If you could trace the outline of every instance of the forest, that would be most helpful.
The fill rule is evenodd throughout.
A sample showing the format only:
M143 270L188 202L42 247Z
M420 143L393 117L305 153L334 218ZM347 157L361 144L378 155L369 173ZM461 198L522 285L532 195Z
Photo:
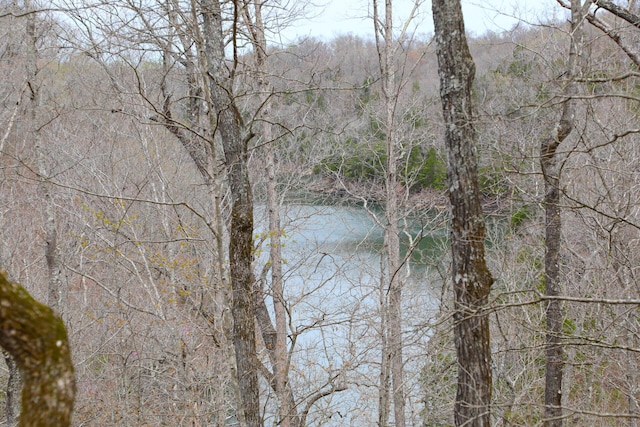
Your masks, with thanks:
M412 0L408 16L397 14L399 0L369 0L370 35L341 34L330 39L300 36L295 42L279 42L278 33L297 20L308 19L304 1L267 0L0 0L0 268L11 282L18 283L63 318L76 375L72 426L394 426L640 426L640 276L640 164L640 4L635 0L546 0L554 18L524 19L506 31L466 35L459 0ZM19 368L12 356L5 350L0 375L0 424L16 426L21 409ZM436 25L429 34L418 23L426 17ZM25 412L37 411L37 403L21 402Z

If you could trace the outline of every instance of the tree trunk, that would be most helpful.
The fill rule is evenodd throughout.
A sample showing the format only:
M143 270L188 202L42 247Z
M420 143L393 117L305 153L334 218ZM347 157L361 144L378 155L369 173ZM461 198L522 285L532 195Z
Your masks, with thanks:
M471 93L475 72L475 66L467 45L461 8L459 0L433 0L433 11L440 81L440 91L446 128L447 170L451 216L452 270L455 299L454 329L458 366L457 393L454 409L455 424L459 426L489 426L492 385L490 338L488 315L482 310L486 307L493 279L486 265L484 244L485 226L479 191Z
M260 414L258 372L255 336L255 286L252 268L253 250L253 211L252 188L249 180L247 147L249 138L243 138L241 134L242 120L232 97L232 88L230 76L225 64L224 44L222 26L221 6L217 0L206 0L202 1L203 30L208 68L208 80L214 110L217 115L217 131L221 137L232 200L231 217L229 227L229 268L232 291L233 338L236 355L237 376L241 395L245 422L250 427L262 425Z
M278 424L282 427L299 427L300 421L288 377L287 313L285 303L282 264L281 224L280 207L275 168L276 164L272 126L269 121L271 109L270 99L271 86L265 75L265 63L267 56L267 44L262 13L263 0L253 0L254 16L252 20L248 8L244 8L246 25L250 31L256 68L258 93L260 97L261 117L266 118L261 123L261 135L264 145L269 236L269 256L271 276L271 290L275 320L275 330L267 311L263 310L258 322L261 327L265 342L269 342L269 333L275 333L275 342L266 346L273 369L275 390L278 404ZM264 302L264 295L260 294L256 303L261 307Z
M276 185L274 157L272 144L268 143L266 148L267 196L267 208L269 212L270 255L271 269L271 287L274 309L276 328L276 341L274 350L274 363L273 368L275 376L276 390L279 405L280 425L284 427L288 427L298 424L291 421L298 418L296 413L295 406L289 397L290 390L288 380L287 316L286 312L282 271L281 234L279 203Z
M390 355L388 318L389 316L387 304L387 296L385 292L386 283L383 276L381 277L380 290L380 317L381 321L380 330L381 364L379 377L378 404L378 427L384 427L388 426L390 409L390 363L391 355Z
M400 273L402 263L400 251L399 216L399 198L400 184L398 180L398 151L395 127L395 110L397 102L398 90L396 86L396 67L394 61L393 15L392 0L385 0L384 19L378 13L378 1L374 1L374 27L376 35L376 46L378 53L385 115L384 120L386 137L385 192L385 209L384 242L387 275L386 282L381 289L383 296L381 300L382 340L382 362L380 380L380 402L379 417L381 426L387 425L388 419L389 395L393 398L394 419L396 427L405 427L404 369L402 326L402 283ZM391 389L389 393L389 377ZM382 34L383 40L379 39Z
M22 382L19 373L18 367L15 361L7 351L3 351L4 360L7 366L8 376L6 394L6 422L9 427L13 427L17 425L21 408L20 395L20 391L22 387Z
M561 339L563 317L561 301L553 299L547 302L546 311L546 363L545 386L545 424L549 427L562 425L562 411L561 407L562 397L563 351ZM546 246L545 261L545 295L550 296L556 296L560 295L559 272L559 254L561 231L561 221L560 217L557 162L557 158L548 151L546 155L542 152L541 161L545 183L545 242ZM542 150L548 149L547 139L543 143Z
M54 201L52 196L46 164L46 156L42 147L41 126L38 122L40 106L40 84L37 80L38 71L37 67L38 55L37 45L38 39L36 24L37 13L29 13L26 19L26 33L28 41L29 53L27 63L27 70L28 86L30 90L30 135L33 140L39 178L39 185L45 205L44 210L45 250L45 256L48 272L47 304L55 310L59 312L62 299L61 269L57 243L57 233ZM27 1L25 5L26 10L31 10L31 2Z
M22 391L22 403L25 410L20 414L19 427L42 427L51 426L62 427L70 425L76 388L74 372L65 328L61 319L48 307L37 302L19 285L8 282L4 274L0 274L0 344L16 361L24 383Z
M577 73L578 50L582 45L582 25L591 1L586 1L584 11L580 0L571 0L571 40L564 92L565 97L559 122L553 132L541 142L540 161L545 187L544 203L545 207L545 244L546 248L544 264L545 270L545 295L554 297L561 294L560 275L561 214L560 207L560 161L557 149L573 130L575 118L575 101L572 97L576 91L576 84L573 80ZM561 300L549 299L546 306L546 346L545 350L546 360L544 403L545 407L545 426L550 427L559 427L563 425L562 412L562 386L564 353L561 340L563 321L563 313Z
M217 425L223 425L225 417L221 415L227 405L229 390L236 398L235 411L239 410L241 395L237 381L234 352L232 346L233 326L231 310L231 294L227 271L224 238L225 221L222 214L222 201L224 193L220 163L213 143L217 126L217 114L207 114L209 129L203 129L202 121L204 112L203 104L212 105L212 97L209 88L200 77L207 74L207 66L205 42L198 26L194 26L191 40L186 32L176 31L175 37L179 38L183 46L196 45L196 54L186 49L183 59L187 79L188 95L187 111L188 122L187 127L173 119L171 94L167 87L166 79L173 65L175 52L170 51L174 45L171 39L163 47L163 65L164 77L159 86L163 97L162 120L164 125L179 141L192 159L207 187L211 202L210 229L215 241L215 277L213 285L201 289L202 299L197 311L212 325L216 357L230 372L231 386L215 388L212 400L218 408ZM173 29L180 29L178 5L171 0L167 5L169 20ZM226 369L219 369L215 376L222 384L229 380L225 376ZM242 413L237 413L238 419L243 422ZM196 15L196 9L191 9L192 16Z

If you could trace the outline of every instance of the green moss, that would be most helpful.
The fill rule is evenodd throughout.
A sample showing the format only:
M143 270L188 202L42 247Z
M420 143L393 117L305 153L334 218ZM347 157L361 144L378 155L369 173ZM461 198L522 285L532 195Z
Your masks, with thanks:
M23 408L30 408L20 415L20 426L69 426L75 394L75 377L65 328L61 319L48 307L38 302L20 285L9 282L4 275L0 273L0 345L14 358L24 381L22 395Z

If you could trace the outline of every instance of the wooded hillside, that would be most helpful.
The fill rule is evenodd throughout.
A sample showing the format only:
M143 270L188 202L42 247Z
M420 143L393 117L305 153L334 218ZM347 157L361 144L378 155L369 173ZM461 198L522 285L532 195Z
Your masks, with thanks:
M569 425L640 425L640 276L640 6L634 1L547 1L557 12L557 21L523 22L505 33L468 37L470 92L463 129L477 162L478 196L483 210L469 219L483 230L452 235L449 196L454 192L451 151L442 108L437 40L403 23L431 10L419 0L412 16L397 17L392 2L371 1L371 35L342 35L328 41L306 37L288 45L277 43L278 25L296 17L280 1L120 1L104 2L0 2L0 267L38 299L60 313L67 327L78 386L73 426L448 426L458 421L460 364L453 332L469 319L489 323L490 383L467 387L491 399L483 420L500 426ZM462 308L458 285L468 278L454 275L450 244L460 236L480 236L471 253L484 249L487 294ZM0 412L9 426L15 421L15 399L15 367L6 354L7 368L0 371Z

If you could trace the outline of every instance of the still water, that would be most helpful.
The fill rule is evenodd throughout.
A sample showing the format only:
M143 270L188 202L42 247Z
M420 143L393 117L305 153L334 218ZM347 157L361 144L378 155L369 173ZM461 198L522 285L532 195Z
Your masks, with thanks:
M359 206L327 206L293 204L282 207L282 224L285 234L283 244L285 296L290 317L290 343L293 347L291 380L296 390L305 390L310 394L318 390L326 390L335 385L344 385L347 390L329 395L316 403L309 425L374 425L377 417L377 386L379 379L380 347L380 302L386 295L381 254L383 247L383 233L374 216L382 217L382 212L370 212ZM411 341L406 347L407 391L419 403L419 359L412 356L420 354L428 338L429 331L422 326L436 312L440 283L433 267L441 262L446 244L446 232L438 215L428 215L421 221L415 218L407 223L403 244L403 257L410 245L414 248L407 260L402 278L405 285L403 292L403 313L406 338ZM265 265L268 256L266 247L259 257L257 265ZM264 218L263 206L256 214L256 218ZM267 229L265 223L256 232Z

